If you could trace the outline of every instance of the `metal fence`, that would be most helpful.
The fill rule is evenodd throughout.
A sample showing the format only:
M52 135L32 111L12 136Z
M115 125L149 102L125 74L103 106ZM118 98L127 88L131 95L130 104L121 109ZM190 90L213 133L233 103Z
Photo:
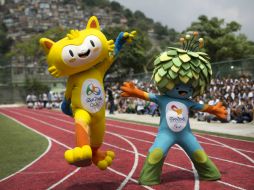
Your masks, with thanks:
M226 77L231 78L238 78L241 76L248 76L254 79L254 58L250 58L248 59L232 60L228 61L218 62L212 63L213 75L213 77L218 78L222 78Z
M236 60L230 60L219 62L217 62L211 63L213 72L213 78L239 78L242 76L248 76L254 79L254 57L252 58ZM150 73L141 73L130 75L127 80L131 80L135 79L146 82L150 82L151 80L152 72L148 72Z

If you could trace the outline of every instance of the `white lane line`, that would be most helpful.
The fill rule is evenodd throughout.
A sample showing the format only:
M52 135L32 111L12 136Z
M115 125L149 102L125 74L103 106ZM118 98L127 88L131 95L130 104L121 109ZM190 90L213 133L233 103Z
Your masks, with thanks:
M46 172L39 171L27 172L25 171L19 174L25 175L29 175L33 174L31 175L38 174L50 174L53 173L51 174L60 173L57 171L44 171Z
M228 137L224 137L208 134L204 134L206 135L220 138L229 139L237 141L241 141L246 142L254 143L253 141L244 140L240 139L235 139ZM110 126L118 128L122 128L128 130L133 130L135 131L145 133L143 132L150 133L152 132L148 132L143 130L132 129L118 126L110 124L105 124L108 126ZM214 146L223 147L224 147L224 146L212 143L205 142L199 141L200 144L206 144ZM234 149L244 152L254 153L254 151L247 150L236 148ZM63 117L67 116L63 114L64 113L56 112L56 115L58 115L62 117ZM115 120L108 118L106 119L114 122L120 122L120 123L124 121L121 121ZM47 111L43 111L41 110L39 111L45 113L49 114L52 112ZM127 122L125 123L137 124L135 125L140 125L140 124L133 122ZM151 127L153 126L149 126L147 127ZM143 125L146 126L148 125Z
M113 172L121 176L126 177L126 175L113 169L109 167L108 169ZM142 185L143 187L149 190L155 190L153 188L148 186ZM138 184L138 181L135 179L130 178L130 181L134 182Z
M108 121L110 121L122 123L127 123L134 124L138 126L145 126L154 128L158 129L158 127L153 126L149 125L136 122L130 121L123 121L110 118L107 118ZM204 135L216 137L218 138L229 139L237 141L241 141L245 142L254 143L254 141L245 140L241 139L236 139L229 137L224 137L210 134L206 134ZM57 111L55 111L56 115L63 116L67 116L61 112L61 110ZM40 110L40 112L45 112L43 113L51 114L51 111Z
M182 148L178 145L177 144L178 149L180 149L183 153L184 151L184 153L190 162L191 163L194 176L194 190L199 190L199 177L197 171L194 166L192 162L188 156ZM139 132L145 133L153 136L157 136L156 135L155 133L141 130L136 130ZM112 126L112 124L109 125ZM122 128L121 126L120 128Z
M5 114L1 113L2 114L16 122L28 129L44 137L49 140L50 144L49 148L50 147L52 146L51 140L52 141L68 149L70 149L72 148L58 141L57 140L50 137L32 128L27 126L27 125L9 116ZM54 184L50 187L47 189L51 189L58 185L74 174L79 170L81 169L79 168L77 168L77 169L70 173L66 176L63 178L58 182ZM16 174L20 172L17 172L12 175L8 176L8 178L11 177ZM27 165L26 167L21 170L23 170L30 166L31 165ZM41 157L47 153L49 151L45 152L45 154L41 155ZM18 113L14 112L12 113L16 114ZM1 179L0 183L2 181ZM17 114L20 115L22 114ZM10 112L12 112L11 110Z
M221 145L223 146L221 147L225 147L230 149L238 153L239 154L240 154L249 160L253 163L253 159L250 158L250 157L239 151L237 149L227 145L223 143L219 143L218 141L210 139L210 138L203 137L199 135L195 135L197 136L201 138L202 138L212 141ZM113 127L120 128L133 131L140 132L141 132L142 134L142 130L129 129L129 128L115 126L111 124L109 126ZM156 136L156 134L152 132L144 131L143 132L143 133L150 134L148 135ZM247 165L242 163L230 161L228 162L233 163L239 163L239 165L244 165L249 166ZM217 158L218 160L222 160L221 158ZM228 161L226 160L224 159L224 161Z
M106 145L112 147L116 149L132 153L134 154L134 152L130 150L123 148L120 147L115 145L109 144L105 142L103 143ZM193 171L182 167L178 166L165 162L164 163L164 164L172 167L177 168L181 170L187 171L191 173L193 173ZM146 158L146 155L139 153L139 156Z
M181 152L185 152L184 153L190 162L191 163L194 176L194 190L199 190L200 186L199 177L197 170L195 168L193 163L187 154L183 149L183 148L178 145L176 146L181 150L183 151Z
M236 189L243 190L247 190L238 186L233 185L222 181L220 180L218 181L217 182L222 184L226 186L229 186Z
M118 137L119 138L123 139L125 141L131 146L134 151L134 163L132 168L128 175L127 175L125 179L117 189L118 190L124 189L122 188L127 184L129 180L133 175L138 165L138 161L139 159L138 155L138 151L135 145L127 139L123 137L122 136L115 133L109 132L108 133L110 134Z
M73 133L74 132L64 129L63 129L59 127L53 125L48 123L48 125L52 126L53 127L64 131ZM67 123L71 123L72 125L72 122L69 122L62 119L58 119L57 117L57 119L53 117L49 116L46 117L50 117L56 120L57 120ZM143 131L143 133L149 134L152 135L156 135L152 132ZM226 183L221 183L225 185L229 184L228 183L224 182ZM31 113L32 112L27 111L25 112L28 112L30 115ZM37 120L37 119L31 117L31 119ZM41 114L32 113L33 114L38 115L39 115ZM39 122L44 122L39 120L38 120ZM128 128L120 127L126 129ZM29 117L31 116L27 116L25 117ZM193 173L192 170L191 172ZM233 184L232 187L234 186ZM140 129L139 131L141 131ZM239 188L241 188L240 186Z
M198 140L200 144L205 144L213 146L222 147L223 147L225 146L217 144L205 142ZM243 152L254 153L254 151L241 149L239 148L235 148L235 149Z
M219 160L224 162L228 162L233 164L246 167L253 168L254 168L254 165L244 164L239 162L235 162L230 160L219 158L211 156L208 157L211 158L215 160Z
M245 164L237 162L236 162L229 160L215 157L211 156L209 156L210 158L226 162L228 162L238 165L247 167L252 168L254 168L254 166L252 165ZM126 138L135 140L140 142L144 142L149 144L153 144L153 141L144 140L133 137L132 137L125 135L121 135ZM173 146L172 149L178 150L182 150L181 149L175 146ZM224 147L225 146L219 145L220 147Z
M138 122L133 121L135 122L131 121L127 121L123 120L125 121L109 118L107 118L108 121L127 123L134 124L138 126L145 126L155 128L159 129L158 128L158 127L154 126L158 124L154 124L153 126L145 124L140 123L137 121ZM206 134L204 135L211 136L225 139L229 139L237 141L241 141L245 142L254 143L254 141L245 140L241 139L236 139L229 137L218 136L216 135L210 134ZM47 113L49 113L48 111Z
M17 174L22 172L26 169L31 166L39 160L45 155L48 153L52 146L52 143L50 139L44 136L46 138L48 142L48 146L46 150L38 157L33 161L27 165L23 167L23 168L8 176L0 180L0 182L2 182ZM10 119L20 124L22 123L17 120L3 113L1 113L1 114ZM42 134L38 133L38 131L34 130L33 129L26 126L24 126L28 129L38 134L43 136Z
M122 174L124 173L119 172L116 173L114 169L111 168L111 172L112 171L119 175L119 173L122 175L120 176L125 176L125 179L121 184L118 189L121 190L127 183L130 180L137 183L137 181L132 178L131 178L137 167L138 163L138 156L139 154L136 148L132 143L123 137L115 133L111 133L111 135L114 135L125 140L129 143L130 142L130 144L133 148L134 149L135 157L134 163L130 173L128 175ZM48 136L36 130L29 127L23 123L13 118L9 117L11 119L19 123L23 126L27 127L27 128L37 132L37 133L50 139L60 145L68 149L70 149L72 148L60 142L55 139ZM58 185L62 183L77 172L81 168L77 168L77 169L70 173L59 181L48 188L48 189L52 189ZM9 112L26 117L35 120L44 124L46 123L48 125L50 124L34 118L33 118L29 116L25 116L21 114L14 111L9 111L8 109L8 113ZM50 123L51 126L72 134L74 134L74 132L60 128L54 125L51 125ZM151 190L154 189L147 186L142 186L147 189Z
M151 132L150 132L142 130L133 129L125 127L115 125L111 124L107 124L107 126L114 127L114 128L118 128L132 131L144 133L153 135L157 133ZM203 144L207 144L216 146L225 147L221 145L216 144L218 145L211 144L213 143L202 142L198 141ZM245 150L242 151L254 153L253 151ZM240 151L243 149L239 149L235 148L235 149ZM195 134L195 136L199 136L200 135Z
M56 183L46 189L49 190L50 190L54 188L65 181L66 180L70 177L76 173L80 170L80 168L76 168L75 170L67 175Z
M216 140L215 140L205 137L198 135L197 134L198 137L211 141L219 144L222 145L227 148L230 149L235 152L241 155L251 162L252 163L254 163L254 160L245 154L228 145L227 145Z
M254 143L254 141L239 139L235 139L231 137L224 137L216 135L209 134L205 134L203 135L215 137L217 138L228 139L236 141L241 141L250 143Z

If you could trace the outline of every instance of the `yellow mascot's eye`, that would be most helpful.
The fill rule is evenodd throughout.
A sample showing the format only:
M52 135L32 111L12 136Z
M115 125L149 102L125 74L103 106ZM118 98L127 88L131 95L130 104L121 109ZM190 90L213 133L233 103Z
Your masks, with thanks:
M93 41L94 40L90 40L91 45L94 47L95 47L95 45Z
M76 60L78 56L77 53L77 47L73 45L69 45L65 47L64 47L62 51L62 58L66 64L74 63Z
M74 57L74 54L72 50L69 50L69 54L73 57Z
M86 37L81 44L77 45L69 45L65 46L62 50L62 58L65 64L66 64L72 67L75 67L90 63L97 59L100 55L102 48L102 43L100 39L96 36L94 35L90 35Z

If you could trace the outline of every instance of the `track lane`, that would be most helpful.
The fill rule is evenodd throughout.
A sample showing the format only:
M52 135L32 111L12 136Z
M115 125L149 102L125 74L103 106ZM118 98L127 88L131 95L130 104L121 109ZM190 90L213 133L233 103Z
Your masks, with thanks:
M66 119L69 120L65 117L63 117L63 115L61 116L65 121ZM171 184L174 182L170 181L170 185ZM191 179L193 180L193 175ZM166 177L168 177L167 174ZM137 126L136 128L138 128ZM143 146L142 144L141 146ZM59 115L60 117L60 114ZM147 135L147 134L146 133L146 135ZM139 144L139 146L140 146L140 145ZM149 144L149 146L150 146L150 145ZM177 170L176 171L177 173ZM172 177L172 176L171 175L171 177ZM180 178L180 180L181 180L181 179ZM203 182L202 181L202 183L203 183Z
M62 167L63 159L58 159L62 153L64 149L60 146L53 142L49 139L51 143L50 149L38 159L34 161L22 170L7 178L3 181L0 182L0 190L21 189L43 189L47 188L47 184L50 184L57 180L59 180L69 173L74 169L70 167ZM20 122L19 120L14 117L10 117L10 114L5 114L12 119L15 118L14 121L18 122L22 125L29 129L30 127L25 125L25 124ZM43 136L47 138L49 137ZM32 131L36 132L35 130ZM47 165L44 164L47 163ZM43 183L40 182L43 181Z
M86 173L87 176L85 177L88 177L88 181L91 177L92 179L90 180L94 180L94 178L92 178L92 176L94 177L96 176L97 178L106 179L110 178L110 180L120 178L123 182L126 178L126 175L124 179L122 176L118 176L112 177L112 174L110 175L105 174L105 172L111 172L109 171L101 172L100 170L95 167L91 167L92 169L93 173L89 173L89 175ZM12 112L8 114L12 116L12 117L17 118L17 119L22 121L22 122L26 123L27 119L26 117L30 117L31 119L30 121L29 119L29 124L33 119L32 120L31 116L26 116L25 114L21 114L20 112L15 113L15 111L11 111ZM36 120L35 123L37 123L37 129L42 130L44 131L42 132L48 131L46 132L51 132L51 136L53 134L52 132L52 128L48 127L44 125L40 126L38 126L38 120ZM63 158L63 152L65 151L61 151L61 154L60 159L64 162L63 167L68 166ZM74 140L70 137L73 137L73 133L71 133L69 134L69 139ZM60 130L56 130L53 136L57 134L58 134L58 132L62 132ZM59 136L54 138L60 138L60 137L62 134L60 133L61 135L56 135ZM67 140L62 138L61 137L61 141ZM126 152L124 152L124 156L126 157ZM132 166L130 162L127 163L130 163L131 168ZM75 168L77 167L69 166L71 167ZM126 170L127 168L128 167L123 168ZM49 135L50 137L50 134L46 134ZM11 112L10 111L6 111L9 112ZM132 156L132 154L129 155ZM89 168L91 168L90 167L86 167ZM67 134L66 132L64 133Z

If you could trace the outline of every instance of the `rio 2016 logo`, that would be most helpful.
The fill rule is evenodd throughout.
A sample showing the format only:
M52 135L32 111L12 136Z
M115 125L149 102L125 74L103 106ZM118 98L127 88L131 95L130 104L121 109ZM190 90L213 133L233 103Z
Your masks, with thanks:
M93 94L98 96L99 95L101 94L101 90L98 86L97 88L93 83L90 83L87 87L86 94L89 95Z
M169 102L166 107L166 120L169 128L174 132L179 132L183 130L186 126L188 119L188 112L187 108L184 104L180 102L172 101L173 102Z
M85 109L91 113L95 113L99 111L100 111L104 104L105 99L102 85L98 80L94 79L88 79L83 83L81 93L81 99L82 105Z

